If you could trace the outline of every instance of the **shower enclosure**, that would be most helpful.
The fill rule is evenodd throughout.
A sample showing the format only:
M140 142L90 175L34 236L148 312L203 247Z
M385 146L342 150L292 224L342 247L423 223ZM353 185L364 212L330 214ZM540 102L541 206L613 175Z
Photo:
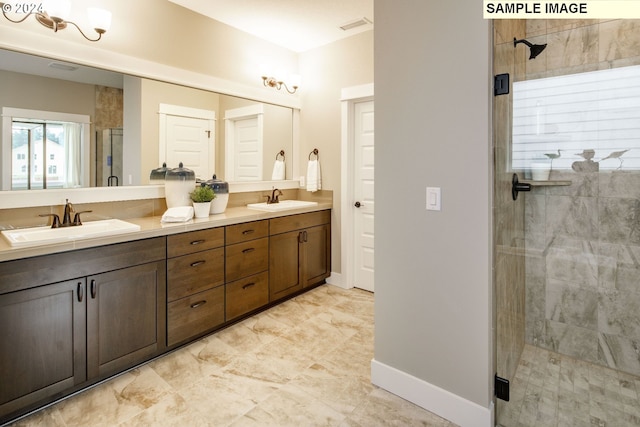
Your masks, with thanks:
M96 133L96 186L118 186L123 185L123 128L108 128Z
M502 386L509 380L509 400L496 400L496 423L501 426L559 426L563 425L640 426L640 48L640 22L629 20L494 20L494 74L503 76L502 84L509 92L494 96L494 276L496 319L496 372ZM522 189L530 191L511 194L515 173Z

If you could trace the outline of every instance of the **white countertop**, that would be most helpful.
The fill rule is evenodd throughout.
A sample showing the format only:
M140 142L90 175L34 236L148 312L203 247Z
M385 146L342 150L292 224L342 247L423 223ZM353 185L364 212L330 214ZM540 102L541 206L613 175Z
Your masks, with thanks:
M139 225L141 230L133 232L112 236L74 240L62 243L55 243L23 248L12 248L5 239L0 236L0 262L43 255L130 241L181 233L186 232L273 218L285 216L331 209L333 203L319 203L315 206L305 207L276 212L268 212L255 210L244 207L237 207L227 208L225 212L221 214L211 215L207 218L195 218L183 223L161 223L161 216L138 218L127 218L126 221Z

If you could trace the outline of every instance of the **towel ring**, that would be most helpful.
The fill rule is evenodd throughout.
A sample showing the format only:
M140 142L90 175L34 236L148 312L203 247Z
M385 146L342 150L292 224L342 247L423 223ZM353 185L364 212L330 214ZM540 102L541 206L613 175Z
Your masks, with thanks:
M285 151L283 150L281 150L276 154L275 159L278 160L278 156L281 156L283 161L284 159L285 161Z
M314 148L309 154L308 159L311 160L311 156L314 155L315 155L317 160L319 157L318 153L319 153L317 148Z

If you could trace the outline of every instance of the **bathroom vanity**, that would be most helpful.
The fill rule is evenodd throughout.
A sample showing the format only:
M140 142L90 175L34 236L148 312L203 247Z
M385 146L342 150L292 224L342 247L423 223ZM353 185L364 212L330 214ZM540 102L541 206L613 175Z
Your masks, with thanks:
M316 207L282 212L257 212L244 208L231 208L222 217L191 221L187 224L161 224L158 217L138 219L141 231L110 238L83 242L83 248L70 250L64 245L51 245L49 254L42 248L20 252L23 257L0 247L0 332L2 339L0 355L0 424L142 363L324 282L331 272L330 238L330 204L320 204Z

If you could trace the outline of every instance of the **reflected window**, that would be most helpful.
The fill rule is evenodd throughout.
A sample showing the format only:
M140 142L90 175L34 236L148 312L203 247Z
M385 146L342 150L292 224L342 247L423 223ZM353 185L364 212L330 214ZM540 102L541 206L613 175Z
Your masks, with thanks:
M82 123L62 122L24 118L12 118L12 151L17 154L11 157L18 159L12 168L11 189L16 190L22 189L71 188L81 185L79 167L81 163L82 129ZM56 158L63 159L56 163ZM23 164L26 159L27 165Z
M549 162L553 169L596 170L640 169L640 66L627 67L517 82L513 84L512 168L517 171L531 168L534 163Z
M31 110L8 107L2 107L2 140L0 160L0 189L5 190L15 190L57 188L74 188L89 185L90 143L90 117L86 115L37 110Z

